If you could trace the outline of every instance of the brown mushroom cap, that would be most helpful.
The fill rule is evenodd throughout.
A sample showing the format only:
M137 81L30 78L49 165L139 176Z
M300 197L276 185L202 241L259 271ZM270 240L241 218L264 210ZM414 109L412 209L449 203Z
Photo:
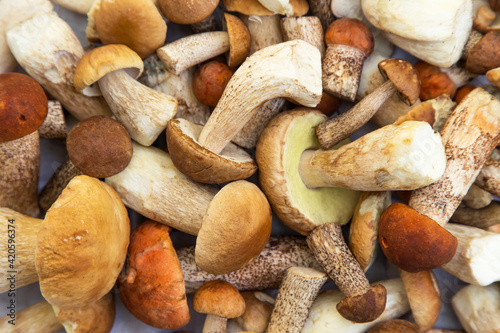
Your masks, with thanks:
M474 74L485 74L489 70L500 66L500 31L496 30L495 31L491 31L484 35L480 40L469 52L466 62L465 69Z
M100 0L99 7L95 9L94 15L95 19L95 24L99 37L103 44L122 44L126 45L139 54L140 57L144 59L155 52L160 47L164 44L167 31L167 26L153 1L149 0Z
M345 318L356 323L363 323L372 321L378 318L384 312L386 304L387 294L387 289L382 285L378 284L371 287L369 291L362 295L346 297L339 302L336 307L338 312Z
M256 185L246 181L240 180L224 186L215 196L210 203L196 241L195 258L197 266L207 272L214 274L227 274L245 266L256 258L265 246L271 234L272 218L271 209L266 197Z
M15 140L27 135L37 130L44 121L47 115L48 109L48 100L43 89L37 82L27 75L16 73L2 73L0 76L0 142Z
M376 325L367 331L367 333L418 333L419 329L417 325L408 321L400 319L393 319Z
M96 178L104 178L112 176L124 170L131 160L133 151L131 138L125 127L117 121L109 117L103 116L94 116L83 121L75 125L68 134L67 139L67 149L71 162L83 173Z
M394 203L386 209L382 215L379 222L379 241L382 249L387 259L402 269L409 272L417 272L425 270L430 270L441 266L452 259L457 249L457 239L449 232L427 216L420 214L410 207L400 203Z
M215 107L220 99L225 88L234 72L227 65L222 62L216 61L211 61L204 64L197 69L194 75L192 83L193 93L198 101L208 106Z
M224 12L224 19L223 21L224 29L228 31L229 43L230 49L229 53L228 66L232 68L236 67L244 61L248 55L250 50L251 42L251 37L248 29L244 22L235 16Z
M268 16L276 14L266 8L257 0L223 0L226 10L231 12L235 11L245 15ZM293 10L292 16L297 16L299 17L307 14L309 10L309 4L307 0L290 0Z
M423 61L419 61L413 66L418 73L421 80L420 100L424 101L435 98L443 94L448 94L452 99L455 96L457 89L455 82L452 79L447 73L441 72L440 68L434 65L427 63Z
M240 317L236 318L237 323L244 329L256 332L264 332L266 329L273 309L274 299L266 293L258 291L247 291L243 292L240 292L245 301L246 307L245 312Z
M372 33L365 23L358 19L354 18L342 18L336 20L330 24L325 33L325 41L327 46L334 45L346 45L358 49L367 57L373 52L374 46L374 41Z
M231 143L226 146L220 154L216 154L200 145L197 141L203 127L184 119L178 118L169 121L167 125L167 143L170 156L175 166L184 174L196 181L204 183L220 183L247 178L254 174L257 169L255 162L250 155L242 149Z
M227 319L239 317L245 312L245 301L237 289L229 283L221 280L215 280L203 284L195 293L193 297L193 306L194 310L200 313L211 314Z
M74 74L74 86L77 91L86 95L96 95L96 93L92 92L89 88L101 78L110 72L121 69L131 69L130 73L133 77L137 77L143 72L144 64L138 54L125 45L106 45L92 50L82 57L77 64Z
M158 0L158 6L165 17L170 21L180 24L193 24L201 21L210 16L217 7L219 3L219 0Z
M83 175L72 179L56 201L47 212L38 234L35 256L35 262L42 294L49 303L63 309L81 307L100 299L112 289L125 261L129 241L130 225L127 211L118 194L113 188L95 178Z
M399 97L408 105L413 105L418 100L421 88L421 82L418 73L412 65L407 61L400 59L393 59L382 60L378 65L378 66L381 73L384 78L390 80L397 88Z
M189 322L190 318L185 289L184 279L179 260L170 238L171 229L167 226L153 221L146 221L132 232L126 269L120 276L118 280L118 286L121 298L128 310L137 318L151 326L162 329L175 329L183 327Z

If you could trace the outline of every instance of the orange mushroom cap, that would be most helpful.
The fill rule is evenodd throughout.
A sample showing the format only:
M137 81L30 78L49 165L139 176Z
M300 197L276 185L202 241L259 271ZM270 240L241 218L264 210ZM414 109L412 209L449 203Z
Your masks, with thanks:
M325 41L328 46L337 44L350 46L362 51L366 58L373 52L374 46L374 41L373 36L369 28L360 20L353 18L343 18L334 21L327 29L325 36Z

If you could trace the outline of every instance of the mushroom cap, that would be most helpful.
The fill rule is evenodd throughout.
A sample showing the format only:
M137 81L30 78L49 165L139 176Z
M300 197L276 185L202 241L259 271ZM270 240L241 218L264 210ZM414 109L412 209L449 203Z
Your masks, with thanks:
M235 16L224 12L224 18L223 22L224 28L228 33L230 50L229 53L228 66L232 68L236 67L244 61L248 55L250 50L251 42L251 37L248 29L244 22Z
M211 314L227 319L239 317L245 312L245 302L239 291L230 283L220 280L215 280L203 284L195 293L193 297L193 306L194 310L200 313Z
M219 0L158 0L158 5L162 13L168 20L178 24L192 24L200 22L211 15L217 7L219 3Z
M47 115L48 109L48 100L42 87L33 79L26 75L18 73L2 73L0 76L0 142L15 140L27 135L37 130L44 121Z
M374 46L374 39L370 29L366 25L365 23L358 19L354 18L342 18L334 21L330 24L325 33L325 41L327 46L334 45L346 45L358 49L367 57L373 52Z
M189 322L190 318L185 289L184 279L179 260L170 238L171 227L152 221L148 221L143 223L132 232L128 255L128 261L125 269L118 279L118 287L121 299L130 312L137 318L151 326L162 329L175 329L183 327Z
M346 297L339 302L336 307L338 312L345 318L356 323L361 323L370 322L380 317L380 315L385 311L387 296L387 290L382 284L376 284L369 289L365 294L354 296Z
M315 132L315 127L326 120L326 116L318 111L304 108L298 108L291 111L286 111L279 114L270 121L262 133L257 144L256 153L256 159L260 170L259 175L261 187L271 203L274 212L282 222L299 233L306 235L319 225L331 222L342 224L347 223L352 216L359 197L359 192L343 188L325 187L310 189L306 187L299 173L299 164L302 153L309 149L320 149L320 145ZM336 149L346 141L332 148Z
M456 85L452 78L446 73L441 71L439 67L419 60L414 66L415 70L418 72L421 82L421 86L419 98L423 101L433 99L443 94L448 94L452 99L455 96L457 89Z
M125 69L132 69L128 72L135 78L141 75L144 67L143 61L136 52L124 45L113 44L96 48L84 55L79 61L75 69L73 81L75 89L79 92L89 96L100 95L100 90L98 93L94 91L97 88L90 87L107 74L116 70Z
M83 175L72 179L55 202L47 212L38 234L35 256L35 262L42 294L49 303L63 309L81 307L98 300L112 289L125 261L129 241L130 227L127 211L119 196L113 188L95 178Z
M118 121L106 116L94 116L83 121L75 125L68 134L67 139L67 149L71 162L83 173L90 176L98 178L104 178L112 176L124 170L131 160L133 151L131 138L126 129Z
M204 64L197 69L192 80L192 84L193 92L197 100L203 104L213 107L215 107L220 99L226 86L234 72L227 65L222 62L216 61L211 61Z
M486 73L489 70L500 66L500 31L496 30L486 33L480 40L469 52L466 62L465 69L472 73L481 75Z
M210 203L206 213L196 241L195 258L197 266L207 272L214 274L227 274L245 266L256 258L265 246L270 237L272 224L272 214L267 198L255 184L241 180L227 184L218 192Z
M170 156L174 164L181 172L197 182L208 183L222 183L235 180L245 179L254 174L257 169L256 163L248 153L234 144L230 143L224 148L220 154L216 154L200 145L197 141L203 127L181 118L169 120L167 127L167 143Z
M271 16L276 14L266 8L257 0L223 0L226 10L230 12L238 12L245 15L267 16ZM290 5L292 5L293 13L290 15L299 17L307 14L309 10L309 4L307 0L290 0Z
M388 260L403 270L410 272L418 272L437 268L450 261L453 257L457 248L457 239L449 232L427 216L419 214L418 212L406 205L399 203L394 203L386 209L382 215L379 222L379 241L382 249Z
M144 59L155 52L160 47L164 44L167 32L167 26L162 16L152 0L98 0L100 2L94 12L95 25L99 38L103 44L122 44L126 45L139 54L140 57Z
M79 333L93 332L94 333L106 333L110 332L113 326L115 318L115 305L114 294L110 292L100 299L83 307L70 309L60 309L54 306L53 309L59 322L65 327L66 332Z
M264 332L266 329L273 309L274 299L266 293L259 291L246 291L240 293L245 301L246 307L245 312L240 317L236 318L237 323L245 330L256 332Z
M381 61L378 65L380 72L384 78L390 80L397 88L399 97L408 105L413 105L418 100L421 88L421 82L418 73L411 63L405 60L392 58Z
M387 321L380 323L376 325L367 331L367 333L416 333L420 332L420 331L417 325L406 320L398 319L392 319Z

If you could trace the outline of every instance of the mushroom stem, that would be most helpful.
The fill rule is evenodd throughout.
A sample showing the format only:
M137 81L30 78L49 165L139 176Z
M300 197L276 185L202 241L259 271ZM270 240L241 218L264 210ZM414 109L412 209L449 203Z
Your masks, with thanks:
M37 191L39 174L40 160L40 147L38 130L30 134L15 140L0 143L0 207L7 207L33 217L37 217L40 213L40 209L38 205L38 195Z
M478 30L472 29L470 33L466 43L463 48L462 52L461 57L462 60L466 60L468 58L469 54L469 53L484 36L485 35L481 34Z
M309 0L310 9L312 15L317 17L320 19L324 32L328 27L335 19L335 18L329 4L333 1L327 0Z
M7 333L15 333L19 332L26 333L37 333L35 332L54 333L63 329L63 327L56 317L51 305L47 301L43 300L17 312L13 321L15 324L8 323L13 320L10 316L6 316L0 319L0 331Z
M99 85L104 97L118 121L123 124L130 134L131 138L145 146L151 145L158 136L166 127L169 120L174 117L176 113L177 103L175 99L168 95L145 86L141 84L128 75L125 70L117 70L107 74L99 80Z
M308 235L307 242L315 257L338 287L346 296L337 306L337 309L342 316L347 319L359 323L372 321L379 317L384 310L386 302L386 291L384 287L379 285L371 287L359 264L354 257L345 243L340 225L333 223L328 223L317 227Z
M239 68L231 78L217 106L201 132L199 139L199 144L216 153L220 153L223 149L258 110L261 104L273 98L282 97L290 98L296 102L306 106L313 107L319 103L321 98L321 57L319 52L315 47L304 41L295 40L274 45L261 50L248 58Z
M320 290L328 278L325 273L310 268L298 267L290 267L287 271L278 292L268 326L266 332L271 333L281 332L300 333L309 314L310 309Z
M281 28L284 41L288 41L298 39L306 41L318 48L323 59L325 53L324 32L318 17L314 16L308 16L306 17L289 17L281 19Z
M492 201L489 205L485 207L480 209L476 209L464 207L459 206L451 218L452 222L476 227L478 228L485 229L496 224L500 223L500 203L496 201Z
M500 161L492 158L488 158L481 169L474 183L484 190L493 194L500 197Z
M204 324L202 333L224 333L226 330L227 323L227 319L213 314L207 314L206 317Z
M54 139L65 139L67 135L67 131L66 124L62 107L60 101L52 100L48 102L48 111L47 116L45 120L39 128L38 131L41 138Z
M195 65L229 51L229 38L227 32L219 31L214 32L207 32L188 36L170 43L158 49L157 53L162 62L164 63L167 70L178 76L183 71Z
M323 148L327 149L338 143L342 140L348 137L354 133L370 120L384 102L388 100L398 90L390 80L388 80L381 85L355 105L354 107L336 117L330 119L318 126L316 131L320 142Z

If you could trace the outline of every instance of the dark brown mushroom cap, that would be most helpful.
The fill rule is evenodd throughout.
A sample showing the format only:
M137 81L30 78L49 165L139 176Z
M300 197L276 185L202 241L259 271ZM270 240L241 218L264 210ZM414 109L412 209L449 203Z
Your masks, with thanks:
M251 37L248 29L244 22L235 16L224 12L224 18L223 22L224 28L228 33L229 43L230 47L228 65L229 67L233 68L237 66L243 62L249 54L251 43Z
M379 222L379 241L382 249L388 260L403 270L410 272L416 272L438 268L452 259L456 251L457 245L457 239L449 232L427 216L419 214L418 212L406 205L399 203L394 203L386 209L382 215Z
M490 31L470 50L466 62L465 69L474 74L485 74L489 70L500 66L500 31Z
M104 178L112 176L120 172L125 169L131 160L133 151L131 137L123 125L109 117L103 116L94 116L83 121L74 126L67 136L67 148L70 160L81 172L90 176L98 178Z
M221 280L215 280L203 284L195 293L193 299L193 306L194 310L200 313L212 314L227 319L239 317L245 312L245 301L237 289L229 283Z
M328 46L333 45L345 45L353 47L361 51L367 57L373 52L374 46L374 41L373 36L369 28L360 20L353 18L342 18L336 20L330 24L325 33L325 41Z
M4 73L0 75L0 142L15 140L25 136L37 130L46 118L48 109L48 100L42 87L33 79L26 75L18 73Z
M372 321L378 318L384 312L386 304L386 296L387 292L385 287L382 285L375 285L368 291L362 295L346 297L337 304L337 310L343 317L356 323L363 323Z
M418 100L421 88L421 82L418 73L412 65L412 64L405 60L392 58L381 61L378 65L380 72L384 78L390 80L397 88L399 97L408 105L413 105Z
M162 13L168 20L178 24L193 24L201 21L210 16L217 7L219 3L219 0L158 0L158 5Z
M393 319L376 325L367 331L367 333L418 333L419 329L417 325L408 321L400 319Z

